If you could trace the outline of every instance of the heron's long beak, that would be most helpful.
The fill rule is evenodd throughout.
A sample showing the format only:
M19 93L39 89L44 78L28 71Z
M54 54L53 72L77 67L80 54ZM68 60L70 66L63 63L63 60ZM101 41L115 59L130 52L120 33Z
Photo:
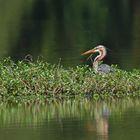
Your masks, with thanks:
M81 54L82 55L92 54L98 51L96 50L98 49L93 48L95 49L92 49Z

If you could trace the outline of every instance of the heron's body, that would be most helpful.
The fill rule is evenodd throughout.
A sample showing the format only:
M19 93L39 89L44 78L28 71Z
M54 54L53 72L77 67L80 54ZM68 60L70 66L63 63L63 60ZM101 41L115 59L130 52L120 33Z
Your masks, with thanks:
M106 55L107 53L106 48L102 45L100 45L96 47L95 48L85 52L86 53L81 54L83 55L90 54L97 52L99 53L95 58L93 62L93 67L95 71L95 72L104 73L108 73L112 72L110 73L114 72L114 69L110 66L106 64L103 64L99 65L99 62L103 60L103 59Z
M102 64L100 65L99 65L96 72L103 73L113 73L114 71L114 69L108 65L106 64Z

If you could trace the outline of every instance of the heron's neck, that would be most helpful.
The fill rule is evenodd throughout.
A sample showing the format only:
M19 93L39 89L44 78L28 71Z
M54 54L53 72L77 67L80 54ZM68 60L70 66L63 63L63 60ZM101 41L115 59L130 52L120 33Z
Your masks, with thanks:
M103 48L98 51L99 53L99 55L93 60L96 61L100 61L105 57L107 53L105 48Z
M97 71L98 73L98 66L100 61L105 57L107 53L105 48L103 48L98 51L99 53L98 57L97 55L96 58L95 58L93 63L93 67L96 73Z

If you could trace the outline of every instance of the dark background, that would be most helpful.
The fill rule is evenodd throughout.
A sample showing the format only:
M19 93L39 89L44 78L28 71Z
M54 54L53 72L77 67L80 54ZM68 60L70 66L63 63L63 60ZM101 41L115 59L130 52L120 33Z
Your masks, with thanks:
M15 61L24 59L27 54L31 54L34 60L41 56L45 60L50 63L55 64L59 63L61 57L61 62L64 67L73 67L81 64L85 64L86 58L81 57L80 54L85 51L94 47L99 44L104 44L108 49L108 55L105 60L105 63L112 64L116 64L123 69L130 70L136 68L140 68L140 1L138 0L70 0L13 0L9 1L1 0L0 3L0 58L2 59L9 56Z

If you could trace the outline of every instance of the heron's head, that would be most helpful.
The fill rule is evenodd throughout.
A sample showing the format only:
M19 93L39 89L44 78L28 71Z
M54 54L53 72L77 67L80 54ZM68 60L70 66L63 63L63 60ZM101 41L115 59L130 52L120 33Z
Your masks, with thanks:
M101 45L99 45L94 48L85 52L80 55L83 55L92 54L97 52L101 55L105 56L106 54L106 50L105 46Z

